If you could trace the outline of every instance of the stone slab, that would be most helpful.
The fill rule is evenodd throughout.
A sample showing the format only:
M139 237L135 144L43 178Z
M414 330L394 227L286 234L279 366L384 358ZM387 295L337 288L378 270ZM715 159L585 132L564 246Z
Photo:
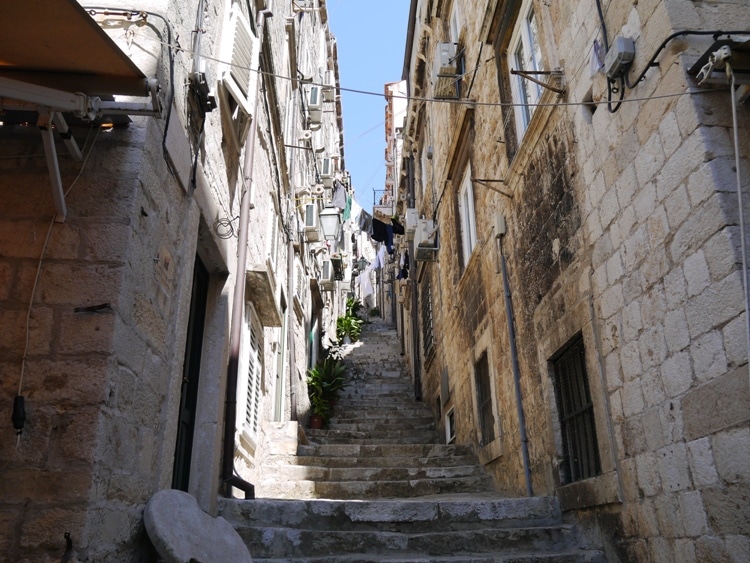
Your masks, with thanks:
M213 518L200 509L195 499L187 493L176 490L162 490L153 495L147 504L144 513L144 523L150 539L159 554L166 563L210 563L218 561L225 563L247 563L252 561L251 555L242 539L230 524L222 517Z

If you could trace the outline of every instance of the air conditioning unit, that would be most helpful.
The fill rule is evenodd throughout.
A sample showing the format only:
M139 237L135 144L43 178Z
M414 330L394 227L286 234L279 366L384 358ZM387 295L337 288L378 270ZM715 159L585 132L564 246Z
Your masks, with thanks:
M320 124L322 120L322 106L323 102L322 95L322 90L320 86L314 85L310 88L308 99L308 110L311 124Z
M335 173L335 162L333 158L329 157L325 157L321 159L320 176L324 186L329 188L333 186L333 181Z
M304 208L304 229L308 242L315 242L320 240L320 234L318 210L317 204L312 203L310 204L306 204Z
M439 249L437 228L433 220L427 219L418 219L417 226L414 236L415 259L418 261L427 261L432 262L437 260L437 254Z
M334 272L332 264L330 260L327 259L323 261L321 270L320 279L320 285L322 289L326 290L330 290L334 289Z
M456 44L449 42L439 42L437 45L433 71L434 97L438 99L458 99L458 82L461 78L458 74L457 51Z
M324 74L324 78L322 91L323 97L323 101L327 102L331 102L335 101L335 72L332 70L327 70Z
M416 208L407 208L405 218L405 234L407 240L414 240L414 236L417 228L418 220L418 216Z
M228 32L222 34L221 60L228 63L220 66L219 73L219 79L222 85L247 115L252 115L252 98L255 94L255 85L257 81L257 74L259 49L258 40L253 33L248 21L237 4L233 4L230 13Z

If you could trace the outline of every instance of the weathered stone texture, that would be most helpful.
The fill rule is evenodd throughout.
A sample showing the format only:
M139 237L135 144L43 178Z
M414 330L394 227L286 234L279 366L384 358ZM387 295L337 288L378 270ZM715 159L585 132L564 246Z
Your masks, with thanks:
M506 151L494 163L514 197L484 193L481 208L501 209L509 225L503 243L510 273L521 373L533 384L523 387L526 413L535 471L544 471L544 455L553 466L560 454L558 411L549 376L553 359L576 334L583 335L601 450L615 451L625 500L618 510L631 531L623 545L628 560L734 560L729 544L746 553L745 532L723 520L732 508L726 486L740 492L750 479L745 451L750 451L747 356L730 107L716 92L682 95L696 86L685 70L711 45L712 37L687 36L671 39L634 89L625 89L623 105L612 114L601 104L596 110L538 107L520 140L512 125L505 128ZM641 1L608 3L605 18L611 36L632 36L637 46L631 81L671 32L683 29L737 29L750 23L742 2ZM606 80L589 78L582 62L570 53L588 52L599 28L594 2L533 4L543 27L540 42L545 61L559 61L568 81L568 102L589 95L595 100L606 97ZM471 372L472 316L477 296L447 294L435 332L452 335L443 347L452 371ZM451 152L442 150L457 136L454 108L433 107L429 131L420 120L413 121L415 145L435 143L436 183L441 184L440 170L450 168ZM465 275L454 260L460 239L453 214L438 217L446 252L440 255L445 288ZM509 101L505 61L508 36L497 36L495 83L489 73L475 83L473 93ZM493 256L475 256L466 274L482 294L501 296L499 279L492 280L484 274L494 269ZM509 363L506 339L499 330L494 346L498 388L508 389L505 373ZM499 393L498 405L505 429L516 428L513 403ZM456 415L471 425L475 406L469 396L456 405ZM491 467L501 487L515 480L502 476L510 463L503 458ZM471 58L473 42L487 39L471 24L463 37ZM497 327L505 324L503 307L490 307L488 312ZM433 367L425 376L425 386L436 390L440 369ZM576 304L589 301L593 315L574 314ZM472 143L484 147L490 143L479 131ZM501 3L494 20L501 21L508 6ZM496 117L513 119L504 107ZM436 204L425 197L422 212ZM430 61L429 41L420 45ZM550 435L550 450L538 449ZM555 470L543 483L556 483ZM748 148L743 138L740 157ZM516 455L506 448L503 457Z

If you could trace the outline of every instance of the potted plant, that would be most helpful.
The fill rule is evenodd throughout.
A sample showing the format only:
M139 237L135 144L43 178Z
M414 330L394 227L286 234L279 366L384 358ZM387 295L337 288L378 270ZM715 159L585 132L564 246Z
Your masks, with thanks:
M338 397L338 393L344 386L346 382L344 377L345 367L340 360L331 356L329 356L308 370L308 393L311 405L311 411L310 428L321 428L326 424L332 415L333 407Z
M359 339L364 321L358 317L358 313L362 306L361 302L358 299L348 298L346 305L346 312L344 316L337 318L336 327L336 334L337 338L345 343L356 341Z

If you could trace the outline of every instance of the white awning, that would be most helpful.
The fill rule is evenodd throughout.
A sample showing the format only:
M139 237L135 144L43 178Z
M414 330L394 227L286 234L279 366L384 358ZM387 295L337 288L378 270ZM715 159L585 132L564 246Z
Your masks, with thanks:
M53 137L53 127L60 134L74 159L81 160L81 152L69 133L62 113L72 113L84 119L94 119L104 114L134 114L159 116L158 84L155 79L149 79L75 0L11 0L4 3L0 23L0 110L33 110L39 113L37 124L43 136L58 221L65 221L66 210ZM115 96L140 97L149 98L142 103L113 101Z

